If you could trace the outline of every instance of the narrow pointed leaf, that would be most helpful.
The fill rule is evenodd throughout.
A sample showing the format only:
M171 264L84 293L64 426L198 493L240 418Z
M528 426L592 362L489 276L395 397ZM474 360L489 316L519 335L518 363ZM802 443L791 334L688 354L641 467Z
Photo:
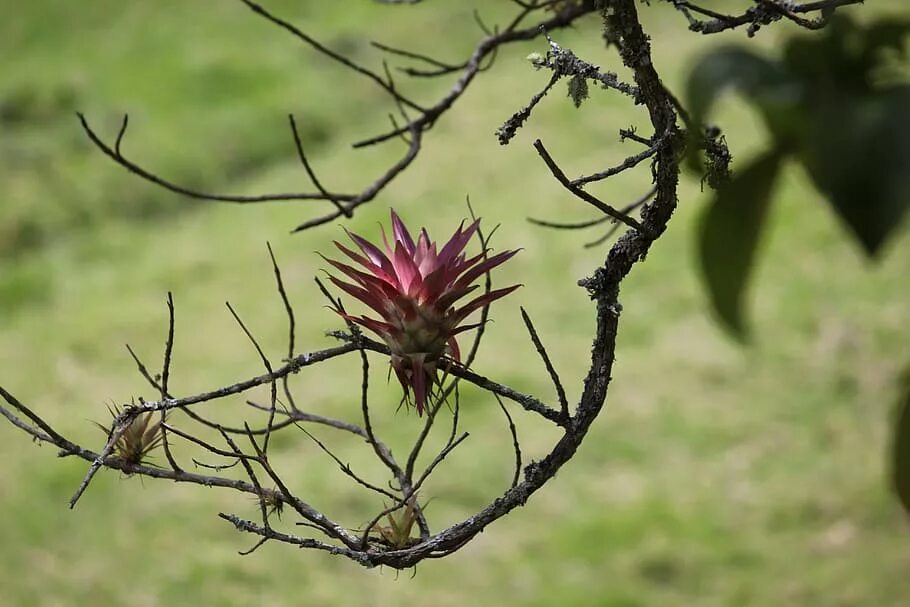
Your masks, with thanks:
M379 277L387 281L392 284L396 283L394 276L389 274L382 268L374 264L366 258L349 249L337 241L333 241L337 248L354 261L368 269Z
M387 271L391 268L391 264L385 254L371 243L356 234L346 229L345 230L348 235L369 258L373 264L382 268Z
M393 208L390 212L393 229L393 234L396 240L400 242L404 245L406 250L409 255L413 255L415 250L415 244L409 232L404 224L394 210Z
M470 269L456 282L456 286L466 286L485 273L508 260L519 252L516 250L508 250L495 255Z
M461 227L443 247L439 254L439 262L443 264L454 258L461 253L474 234L478 230L480 220L478 218L464 230Z
M454 313L459 322L478 309L494 301L507 295L523 285L518 284L510 287L494 290L483 295L479 296L459 309Z
M869 256L876 255L890 234L898 227L910 204L910 86L901 86L872 96L848 97L830 101L816 112L812 127L802 143L800 158L814 182Z

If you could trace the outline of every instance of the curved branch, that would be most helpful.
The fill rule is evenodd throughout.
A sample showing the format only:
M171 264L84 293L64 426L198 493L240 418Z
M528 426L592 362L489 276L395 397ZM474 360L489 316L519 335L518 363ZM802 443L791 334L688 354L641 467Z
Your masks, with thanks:
M239 0L253 12L292 34L315 50L372 81L389 95L402 112L407 108L418 112L418 117L396 126L391 131L354 144L355 148L373 145L403 136L409 135L408 148L403 157L362 190L354 193L331 192L323 187L307 161L292 117L291 128L298 156L316 188L317 192L290 192L255 195L223 194L202 191L175 183L128 159L121 153L121 144L126 132L129 118L125 115L113 147L106 143L92 128L82 113L76 113L84 131L94 145L115 162L138 177L172 192L195 199L242 204L287 201L329 201L334 207L334 211L301 223L292 231L297 232L333 221L342 216L351 217L357 207L372 200L392 181L414 161L420 150L421 136L463 94L474 77L488 67L483 65L484 60L495 53L500 46L513 42L534 39L542 31L568 26L577 19L596 10L594 0L581 2L529 28L517 29L522 20L535 11L545 7L549 3L528 3L501 33L493 32L480 41L468 60L462 65L462 74L449 92L434 105L424 108L405 97L398 91L392 80L362 66L325 46L289 22L273 14L253 0Z
M494 33L481 40L475 48L467 62L461 75L446 95L435 104L425 109L421 115L407 125L402 126L380 135L354 143L355 148L368 146L383 142L408 132L410 128L424 129L429 127L459 99L482 68L482 63L485 58L503 45L515 42L532 40L544 32L569 26L581 17L594 12L596 7L594 0L586 0L535 25L524 29L515 29L518 22L514 20L502 33Z
M240 203L253 203L277 201L328 200L322 193L280 193L257 195L243 195L221 194L205 192L179 185L156 174L131 161L122 154L120 150L121 141L125 134L128 116L124 116L123 122L114 146L106 144L89 124L83 113L77 112L76 114L84 131L92 143L106 155L128 171L152 183L172 192L192 198L213 201ZM351 201L355 195L332 193L333 198L342 201Z
M431 536L419 507L413 505L421 532L419 539L404 538L401 548L373 541L368 534L383 516L409 504L434 469L468 436L458 433L458 417L453 414L451 433L446 444L415 481L411 462L403 471L373 432L367 399L370 351L389 357L388 347L364 337L350 324L350 333L331 333L346 343L315 352L290 357L282 367L274 367L244 326L268 373L197 395L175 398L168 393L167 380L172 334L166 347L164 379L159 383L133 353L140 371L161 396L157 402L142 402L119 413L112 423L105 450L98 454L69 441L0 386L0 394L11 408L0 405L2 416L38 441L57 445L61 456L74 455L92 463L80 492L100 466L174 481L229 488L258 497L262 525L228 514L219 515L240 530L262 538L247 554L270 539L344 556L367 567L385 565L399 569L410 567L427 558L439 558L457 551L493 522L522 505L574 456L605 404L612 373L621 305L619 299L621 283L665 230L676 206L682 132L677 126L678 109L654 68L648 39L638 18L635 0L612 0L605 15L616 38L621 59L634 76L634 98L646 107L655 137L648 139L627 135L649 147L615 168L572 182L539 141L534 145L559 183L609 217L631 227L610 248L605 259L590 277L579 282L594 302L595 326L588 369L575 410L571 413L563 387L527 315L526 325L556 388L559 408L491 380L447 359L438 361L438 368L455 378L492 392L508 420L516 464L511 486L479 512ZM322 423L366 438L399 485L388 490L361 480L318 440L320 446L360 484L396 502L376 516L361 535L339 525L293 494L270 463L267 451L268 433L300 421ZM226 428L199 418L200 422L219 430L231 449L218 448L170 425L165 428L221 457L236 458L246 471L251 482L132 463L110 455L112 444L130 421L145 413L181 409L189 414L191 406L244 392L269 383L273 391L269 407L255 405L270 414L265 430ZM538 28L518 29L519 23L535 10L551 6L556 14L542 22L547 29L567 25L580 16L594 11L594 1L572 2L563 10L554 3L513 0L523 11L500 33L492 32L476 48L455 85L436 105L421 109L397 94L392 82L329 51L286 22L275 19L250 0L242 2L347 67L369 77L397 100L401 112L417 109L419 116L390 132L358 145L369 145L410 133L409 152L370 188L350 198L337 197L335 212L303 224L299 229L327 222L377 195L385 185L412 162L419 151L422 134L457 100L480 69L481 61L504 43L539 36ZM363 427L293 409L279 413L288 419L273 425L276 413L275 383L308 366L357 351L361 358L361 407ZM634 219L582 191L581 186L638 164L652 158L653 189L626 209L641 209L640 220ZM514 422L499 397L508 398L530 412L563 430L548 455L521 468L521 451ZM289 504L303 520L297 523L317 530L330 540L306 538L277 531L269 525L267 506L275 502ZM859 0L837 0L799 4L757 0L757 6L789 20L807 12L851 4ZM112 158L143 176L143 170L123 158L120 149L127 122L123 123L112 148L99 141L80 115L89 137ZM289 354L293 353L294 317L273 258L274 271L290 322ZM252 465L257 464L278 489L264 488L259 482ZM256 454L242 453L233 439L244 433ZM685 0L671 0L680 8L695 12L696 4ZM764 23L766 13L753 13L752 25ZM317 182L321 200L335 197ZM597 220L563 227L575 228L602 223ZM696 13L722 19L702 10ZM256 439L264 434L262 447Z
M754 4L741 13L735 14L724 13L703 7L696 3L688 0L668 0L687 20L691 31L698 32L706 35L713 34L748 25L747 33L751 38L763 25L767 25L784 18L806 29L814 30L824 27L828 22L835 9L849 5L862 4L865 0L822 0L802 3L780 0L754 0ZM818 11L818 16L810 19L804 18L799 15ZM707 19L694 18L693 13L709 18Z

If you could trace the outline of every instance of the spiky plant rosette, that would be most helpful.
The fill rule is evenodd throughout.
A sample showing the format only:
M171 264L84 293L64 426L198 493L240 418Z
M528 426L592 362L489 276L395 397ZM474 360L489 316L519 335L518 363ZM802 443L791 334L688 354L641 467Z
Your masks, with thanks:
M517 289L520 285L494 290L459 304L466 297L480 287L471 283L517 254L517 250L509 250L491 256L487 250L468 258L464 249L477 232L480 220L475 220L465 229L464 221L440 250L423 227L416 242L395 211L391 210L392 236L391 244L382 228L384 251L364 238L347 230L347 234L360 251L359 253L335 241L336 247L361 268L330 259L323 258L353 282L347 282L331 275L329 279L337 286L369 307L379 318L351 315L340 309L336 311L348 320L368 329L380 337L391 350L391 366L403 388L405 401L413 404L421 416L437 381L437 363L446 354L459 363L461 359L456 336L478 327L480 323L462 324L472 313Z
M138 465L147 463L146 459L150 453L162 444L164 436L160 418L153 422L153 412L144 412L133 418L114 444L113 452L123 462L132 465ZM115 405L108 409L113 419L117 419L124 410ZM111 429L97 422L92 422L105 433L109 434Z

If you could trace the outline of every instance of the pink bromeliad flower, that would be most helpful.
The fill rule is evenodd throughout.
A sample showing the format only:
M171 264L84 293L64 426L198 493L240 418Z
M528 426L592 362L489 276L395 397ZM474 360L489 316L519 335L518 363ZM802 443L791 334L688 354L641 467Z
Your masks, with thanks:
M517 289L520 285L494 290L457 306L458 302L478 288L473 282L487 272L511 258L518 251L512 250L488 256L483 252L468 259L463 251L479 227L478 219L465 228L464 221L440 250L423 228L416 241L393 209L391 213L393 242L389 243L383 228L384 251L356 234L346 231L361 253L356 252L335 241L337 248L358 265L359 269L332 259L325 260L354 282L346 282L333 276L328 277L334 284L372 309L380 318L351 315L338 311L345 318L374 332L387 344L391 352L391 364L408 400L412 390L418 414L422 414L437 378L436 364L445 353L460 363L460 353L456 337L460 333L476 328L479 324L461 324L471 313Z

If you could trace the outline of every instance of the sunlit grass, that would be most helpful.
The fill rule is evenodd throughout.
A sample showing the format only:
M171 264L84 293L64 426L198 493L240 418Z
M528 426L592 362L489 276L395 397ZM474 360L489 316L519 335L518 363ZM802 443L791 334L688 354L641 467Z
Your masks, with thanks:
M867 263L797 168L781 189L751 298L757 344L747 349L734 346L712 322L695 271L692 236L702 198L695 180L686 180L671 229L623 286L624 311L610 403L574 461L526 506L497 523L451 559L421 565L415 578L270 544L249 558L235 555L253 543L214 516L220 510L256 518L258 506L246 496L101 473L74 512L65 506L86 468L0 425L0 586L6 605L490 604L558 605L901 605L910 588L906 524L884 485L888 422L896 375L910 357L908 231L894 239L880 264ZM285 121L289 110L301 117L317 169L331 188L352 189L368 182L400 148L352 153L349 142L384 127L389 106L365 83L334 68L231 2L92 3L90 10L48 0L32 3L0 28L0 50L18 52L0 68L6 91L32 90L43 100L71 82L76 96L3 131L0 154L17 160L1 164L0 383L74 437L98 448L104 439L88 420L107 420L106 403L150 395L122 345L128 341L150 365L159 365L166 324L165 294L174 292L178 329L171 387L182 395L261 373L257 356L222 304L229 299L275 360L284 355L285 317L273 285L265 242L272 242L299 317L301 351L331 344L322 332L339 324L311 283L339 226L290 236L292 226L329 207L316 203L241 206L188 203L128 176L86 144L70 111L83 108L112 137L123 110L134 118L125 150L172 177L213 189L246 192L311 188L295 159ZM601 263L605 249L582 249L583 235L542 231L523 218L586 218L589 211L564 193L540 163L529 143L538 136L570 172L581 174L621 159L632 145L618 143L618 128L645 124L642 112L603 92L575 111L559 86L509 147L500 148L492 131L545 82L523 59L535 44L509 49L430 135L417 164L352 221L357 232L371 233L393 204L407 219L441 236L466 214L465 195L489 224L501 223L495 248L524 248L502 271L501 282L526 286L496 307L478 370L548 399L553 393L516 312L521 304L532 314L573 399L578 396L590 345L591 304L574 282ZM269 3L341 49L379 65L357 32L452 59L461 57L478 35L468 8L429 2L411 8L285 1ZM431 489L433 521L450 522L484 505L507 485L511 472L510 441L502 413L488 398L467 390L464 422L473 435L445 464ZM362 494L303 435L277 442L278 459L307 498L357 527L380 502ZM678 91L691 57L717 43L688 33L679 16L658 5L646 10L659 70ZM356 419L358 367L352 359L295 378L300 403L316 411ZM376 358L373 377L377 423L401 446L416 430L417 418L395 411L395 386L386 386L384 363ZM720 118L736 156L746 158L762 135L746 110L735 104ZM602 49L594 20L559 38L612 70L617 58ZM515 411L528 456L546 453L555 432ZM647 172L597 187L605 199L622 203L646 187ZM352 464L374 474L364 443L320 430ZM25 229L26 242L14 250L3 243ZM419 84L426 95L446 84Z

